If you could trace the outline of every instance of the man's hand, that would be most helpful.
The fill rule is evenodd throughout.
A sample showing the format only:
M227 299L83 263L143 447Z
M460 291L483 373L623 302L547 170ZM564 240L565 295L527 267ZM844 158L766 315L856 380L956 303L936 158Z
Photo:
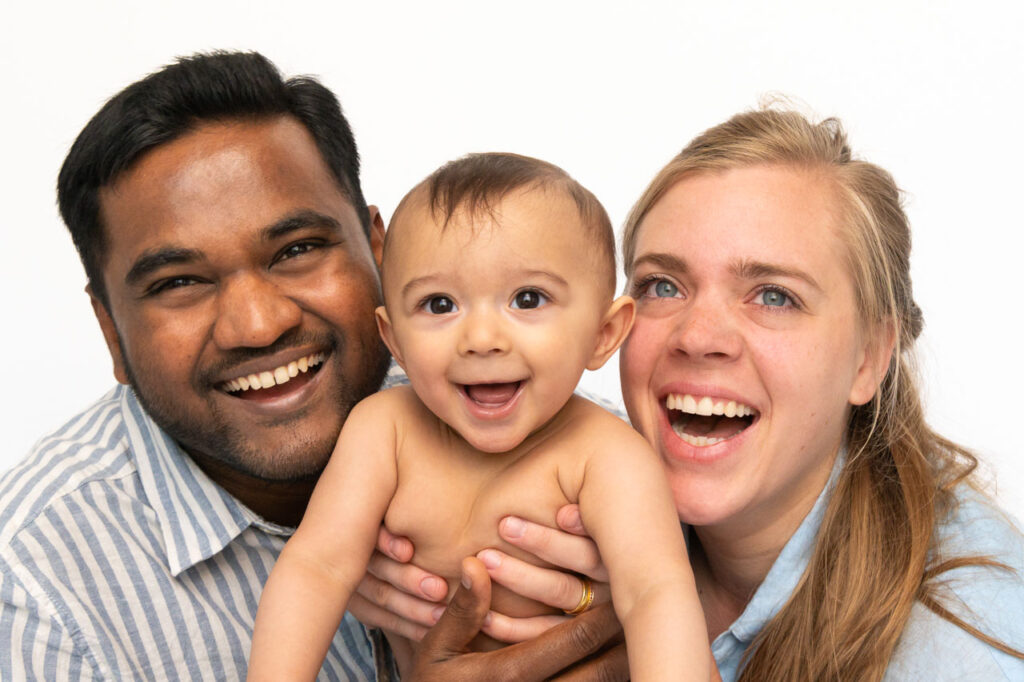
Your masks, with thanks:
M464 559L462 584L440 620L423 638L409 678L412 682L454 681L488 679L498 682L554 679L567 680L627 680L629 673L620 627L610 606L606 604L548 630L534 639L487 653L468 652L468 645L480 631L487 616L490 602L491 584L486 569L477 558Z

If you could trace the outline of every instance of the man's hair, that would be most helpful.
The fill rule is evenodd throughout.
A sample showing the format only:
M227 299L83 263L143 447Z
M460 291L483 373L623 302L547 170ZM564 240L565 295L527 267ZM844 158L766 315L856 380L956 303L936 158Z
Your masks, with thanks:
M391 227L409 203L422 201L445 229L456 213L462 212L471 218L484 214L493 214L494 206L515 190L539 188L563 193L575 202L582 223L590 238L602 268L594 276L607 278L610 295L615 289L615 240L614 231L606 211L598 199L565 171L556 165L534 158L517 154L492 152L470 154L445 164L412 189L401 201L392 218ZM385 255L391 239L385 238Z
M216 52L186 56L122 90L107 102L82 130L71 148L58 176L58 206L78 251L94 294L106 305L107 299L102 274L107 240L101 218L99 192L152 149L181 137L205 122L238 119L262 119L290 115L306 127L330 171L354 207L368 235L369 213L359 183L359 159L353 135L334 94L310 76L285 79L271 61L256 52Z

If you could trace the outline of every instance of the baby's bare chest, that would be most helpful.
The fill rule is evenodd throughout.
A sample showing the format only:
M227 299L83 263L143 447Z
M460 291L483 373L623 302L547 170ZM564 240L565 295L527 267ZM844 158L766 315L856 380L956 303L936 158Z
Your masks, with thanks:
M515 548L499 540L498 523L504 516L514 515L552 526L559 507L575 499L574 484L578 463L573 460L575 454L556 439L519 456L473 452L461 442L419 434L416 438L407 438L398 459L398 485L386 515L386 525L392 532L409 537L417 548L413 562L427 570L452 578L459 576L461 559L489 547L496 547L512 554L519 554Z

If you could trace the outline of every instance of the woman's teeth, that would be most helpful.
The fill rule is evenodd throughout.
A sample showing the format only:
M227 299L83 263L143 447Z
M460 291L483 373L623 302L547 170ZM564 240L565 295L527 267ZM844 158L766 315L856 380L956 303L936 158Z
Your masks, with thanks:
M680 439L689 444L698 447L710 446L733 437L749 426L757 412L749 406L729 400L717 400L709 396L695 396L688 394L671 394L666 397L666 408L682 414L670 418L672 429ZM731 421L735 418L740 421Z
M669 394L666 399L666 407L671 410L677 410L690 414L706 416L717 415L723 415L727 417L742 417L751 416L756 412L752 408L736 401L715 400L707 396L697 398L689 394Z
M314 353L273 369L238 377L223 383L220 388L230 393L249 390L258 390L262 388L267 388L286 383L300 373L305 373L324 362L325 353Z

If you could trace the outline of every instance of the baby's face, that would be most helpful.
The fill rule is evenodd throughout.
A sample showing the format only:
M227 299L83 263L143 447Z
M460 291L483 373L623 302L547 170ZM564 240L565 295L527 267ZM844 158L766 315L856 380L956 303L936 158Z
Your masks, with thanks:
M456 214L443 230L426 209L412 208L402 212L397 239L390 245L386 261L385 298L390 325L382 324L382 333L424 404L480 451L510 451L554 416L568 400L595 351L602 322L611 302L602 272L598 247L592 243L571 199L553 191L535 190L515 191L495 206L494 216Z

